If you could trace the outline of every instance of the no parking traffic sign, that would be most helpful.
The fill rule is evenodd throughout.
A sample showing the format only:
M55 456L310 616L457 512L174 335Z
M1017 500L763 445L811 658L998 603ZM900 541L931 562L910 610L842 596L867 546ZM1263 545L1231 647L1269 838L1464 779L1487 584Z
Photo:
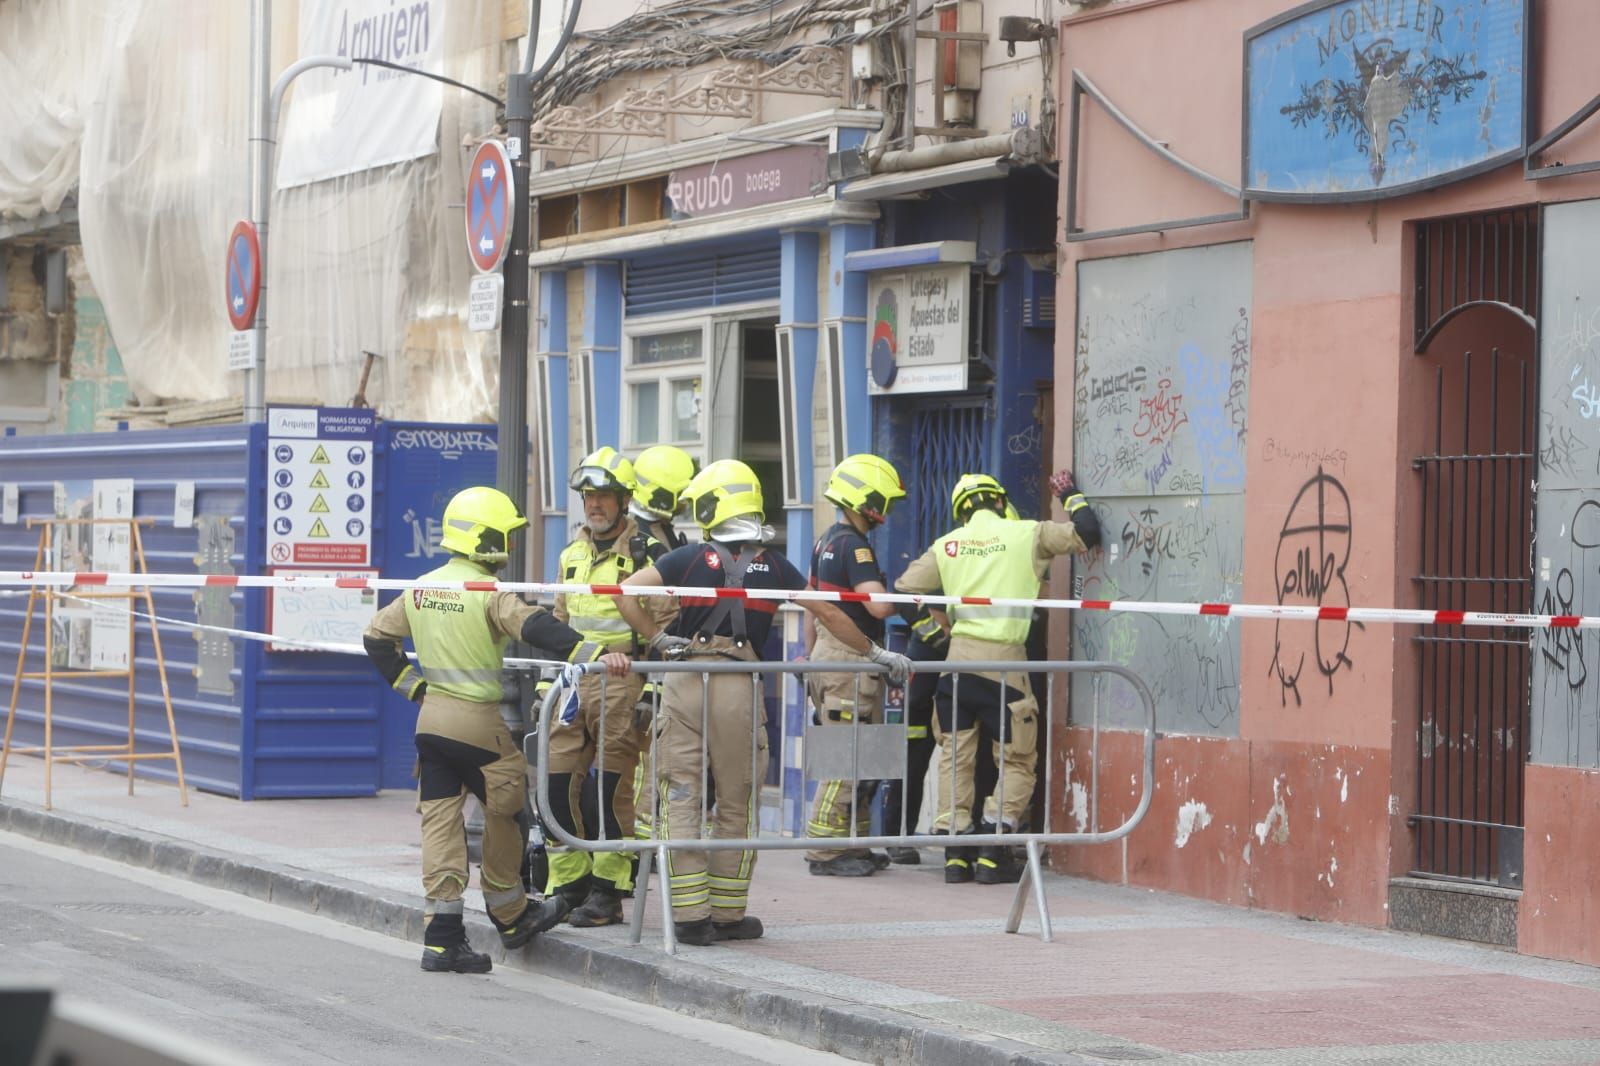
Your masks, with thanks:
M226 299L229 318L236 331L246 331L253 327L259 302L261 278L260 271L260 248L255 226L247 221L239 221L229 237L226 261Z
M496 270L506 255L512 221L513 195L511 163L504 147L499 141L490 140L483 143L474 154L467 177L467 199L466 224L469 255L477 270L486 273Z

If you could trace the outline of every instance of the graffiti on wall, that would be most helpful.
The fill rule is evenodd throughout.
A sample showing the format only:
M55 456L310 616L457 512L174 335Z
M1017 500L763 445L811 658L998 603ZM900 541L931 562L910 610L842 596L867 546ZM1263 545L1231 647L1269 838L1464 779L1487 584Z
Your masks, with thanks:
M1106 542L1076 567L1076 586L1089 598L1230 602L1242 597L1244 506L1250 358L1251 246L1243 243L1097 260L1080 264L1074 395L1076 472L1100 517ZM1081 614L1074 619L1074 656L1127 664L1151 685L1162 729L1227 736L1238 731L1239 632L1227 619ZM1113 685L1100 709L1117 725L1136 725L1137 704ZM1093 696L1090 678L1074 680L1074 700Z
M1533 563L1533 607L1540 613L1600 615L1600 300L1600 265L1592 253L1600 233L1600 200L1549 205L1541 228L1543 248L1539 334L1539 405ZM1532 644L1528 757L1535 763L1600 768L1600 643L1592 631L1562 628L1537 630L1529 636Z
M1274 561L1275 592L1280 605L1349 607L1352 602L1346 576L1353 536L1353 520L1349 496L1342 483L1319 466L1315 475L1300 486L1289 508L1280 531ZM1333 696L1336 676L1354 666L1349 654L1352 628L1363 628L1360 622L1321 620L1314 623L1275 621L1273 657L1268 671L1280 684L1280 698L1285 706L1291 693L1297 706L1303 705L1302 681L1325 680L1328 695Z
M1241 497L1202 501L1170 497L1147 497L1094 503L1106 540L1102 549L1091 554L1079 568L1077 594L1092 599L1237 602L1243 586ZM1214 734L1236 727L1239 682L1237 627L1227 619L1215 617L1185 618L1123 614L1100 615L1079 614L1074 621L1074 654L1076 658L1114 661L1133 666L1151 687L1165 728ZM1129 689L1105 694L1112 722L1119 725L1137 724L1142 709Z

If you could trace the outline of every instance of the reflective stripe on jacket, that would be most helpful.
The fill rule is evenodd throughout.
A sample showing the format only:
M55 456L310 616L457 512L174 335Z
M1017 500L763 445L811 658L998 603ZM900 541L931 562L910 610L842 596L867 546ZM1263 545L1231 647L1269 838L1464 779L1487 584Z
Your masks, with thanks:
M470 702L497 703L501 700L501 677L506 637L493 626L488 613L492 592L482 591L410 589L403 594L405 611L413 640L430 692L440 692ZM459 557L422 576L419 581L484 581L484 570Z
M942 587L946 595L1003 599L1029 599L1038 597L1040 582L1034 563L1036 521L1009 520L989 510L980 509L962 526L935 540L933 547ZM1001 644L1025 644L1031 620L1031 609L1019 606L953 605L949 610L953 634Z
M621 524L616 538L606 550L597 551L591 535L586 530L562 551L558 564L562 582L572 584L616 585L636 571L636 564L631 554L633 540L640 529L630 517ZM580 633L585 641L610 646L631 642L633 630L622 617L611 596L586 593L568 593L562 599L567 624ZM655 543L645 534L647 544Z

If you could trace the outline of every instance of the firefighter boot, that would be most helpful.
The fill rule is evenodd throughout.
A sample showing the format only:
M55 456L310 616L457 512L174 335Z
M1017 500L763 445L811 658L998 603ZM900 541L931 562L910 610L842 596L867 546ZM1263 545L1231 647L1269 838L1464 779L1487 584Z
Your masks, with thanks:
M713 938L718 941L729 940L751 940L761 938L764 932L764 927L759 919L748 915L734 922L713 922Z
M1027 864L1018 860L1014 853L1014 849L1009 847L986 847L980 849L976 863L975 876L978 883L987 884L1008 884L1020 881Z
M560 897L566 901L568 911L577 910L588 898L595 881L590 874L585 874L577 880L560 885L547 890L546 894L547 898Z
M621 923L623 919L621 896L611 881L596 878L586 899L568 915L567 920L574 927L587 928Z
M433 914L425 930L425 945L420 968L428 972L487 973L493 969L489 955L473 951L466 937L462 916L458 914Z
M502 923L490 915L491 922L498 930L502 946L508 951L517 949L528 943L534 936L551 928L566 916L570 908L564 896L556 895L539 902L530 899L522 915L510 924Z
M675 922L674 930L677 943L695 946L709 946L717 940L713 924L710 918L684 922Z
M817 876L865 877L873 875L879 868L871 859L863 855L846 853L828 860L822 861L812 860L808 862L809 872Z
M968 848L945 848L945 883L950 884L968 883L974 880L973 868L976 850Z

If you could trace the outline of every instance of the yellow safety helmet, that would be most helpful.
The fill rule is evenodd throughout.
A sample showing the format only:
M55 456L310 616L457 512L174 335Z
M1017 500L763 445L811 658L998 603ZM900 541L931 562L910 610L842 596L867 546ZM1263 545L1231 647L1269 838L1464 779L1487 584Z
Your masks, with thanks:
M764 519L764 500L759 480L748 464L735 460L720 460L709 465L689 482L683 493L696 522L706 534L714 539L734 541L755 540ZM750 520L724 529L726 525L742 518Z
M625 457L609 446L605 446L585 457L571 475L568 486L574 491L581 492L591 490L612 491L632 494L636 484L634 467Z
M507 561L509 535L528 525L527 519L509 496L492 487L478 486L465 489L455 495L444 510L441 547L474 561L498 567Z
M988 506L996 502L1006 502L1005 488L994 477L984 474L964 474L957 482L952 492L951 502L953 519L958 523L964 522L974 509L980 506Z
M1010 502L1008 497L1005 507L1005 513L1004 518L1015 521L1020 520L1021 517L1015 506Z
M905 497L906 493L902 480L891 463L877 455L863 453L846 457L835 468L823 492L824 497L839 507L854 510L875 525L886 519L896 501Z
M681 449L670 445L657 445L643 451L632 464L635 476L634 502L636 509L643 510L656 519L669 520L678 512L681 495L697 473L694 459Z

